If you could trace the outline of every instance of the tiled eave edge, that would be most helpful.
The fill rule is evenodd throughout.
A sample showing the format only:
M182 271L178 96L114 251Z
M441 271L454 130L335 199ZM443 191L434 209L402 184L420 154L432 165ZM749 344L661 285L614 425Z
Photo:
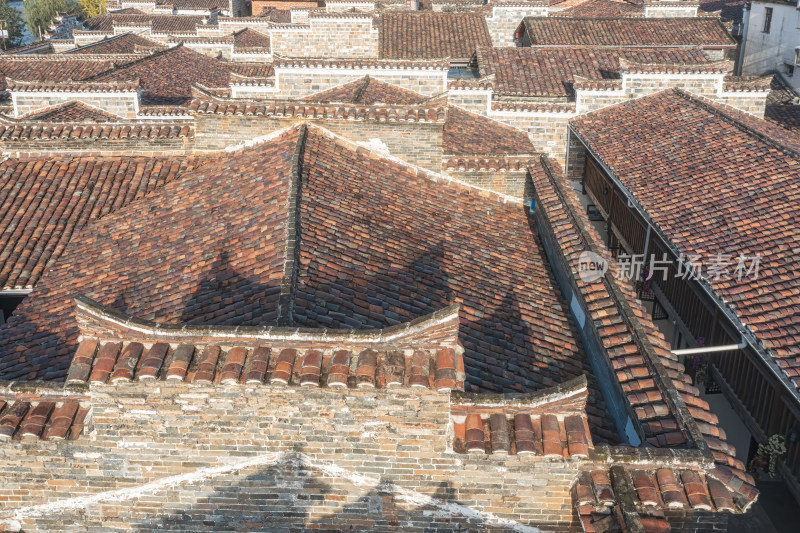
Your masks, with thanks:
M772 357L767 349L763 347L753 332L741 320L738 315L713 288L706 280L702 279L697 285L716 306L741 336L742 340L748 344L761 360L764 366L775 379L783 386L795 403L795 406L800 407L800 393L790 378ZM570 133L575 136L586 148L600 165L605 172L627 197L629 202L667 247L669 252L676 257L680 257L681 252L664 231L651 217L646 208L640 204L633 194L613 171L574 124L569 124ZM796 156L800 156L799 152L752 129L735 118L725 114L718 108L677 88L678 94L720 117L725 121L771 146Z
M251 341L306 343L336 343L344 345L369 347L376 344L391 345L409 345L411 337L423 343L426 332L445 324L450 326L450 344L453 348L457 344L460 304L454 304L409 322L380 329L363 330L266 326L195 326L162 324L129 316L82 296L78 296L75 300L77 318L82 337L92 337L112 339L122 338L135 339L145 338L154 340L178 342L214 342L222 344L230 344Z

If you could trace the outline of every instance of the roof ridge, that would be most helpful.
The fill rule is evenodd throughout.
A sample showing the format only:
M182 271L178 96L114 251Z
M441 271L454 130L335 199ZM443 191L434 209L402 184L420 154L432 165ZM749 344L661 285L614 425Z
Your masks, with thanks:
M183 41L172 47L167 46L165 49L154 52L153 53L132 61L118 65L116 63L112 63L112 68L94 75L85 79L84 81L91 81L116 71L121 70L154 58L162 56L172 51L180 49L184 47Z
M730 114L726 110L720 107L725 104L706 101L688 92L678 88L671 89L681 97L689 101L735 126L745 133L763 142L786 152L795 157L800 158L800 151L772 138L767 135L756 130ZM759 119L754 114L754 118Z
M303 167L303 163L308 126L304 123L299 126L299 134L294 155L293 154L289 193L287 200L288 206L287 227L284 245L284 270L281 282L281 291L278 303L278 310L277 325L282 326L288 326L293 322L294 296L297 274L297 261L299 253L300 225L299 208Z
M363 97L364 93L367 89L371 82L369 75L365 75L362 82L356 91L352 103L359 103Z

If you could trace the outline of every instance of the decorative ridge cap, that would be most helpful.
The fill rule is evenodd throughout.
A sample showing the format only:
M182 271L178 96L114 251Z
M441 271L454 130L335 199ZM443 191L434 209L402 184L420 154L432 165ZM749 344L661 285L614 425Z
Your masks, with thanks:
M543 406L553 402L580 395L588 391L588 383L585 373L579 376L549 388L526 393L476 393L451 390L451 405L468 406L507 405L531 407Z
M462 304L456 303L410 321L380 329L343 329L255 326L199 326L163 324L130 316L99 303L87 297L80 295L75 298L75 306L78 316L90 317L101 322L113 324L119 329L124 329L139 335L143 334L153 338L167 338L174 339L200 337L222 339L226 342L233 342L239 338L247 338L284 341L323 340L327 342L344 341L373 344L400 341L406 336L415 334L444 322L458 318Z

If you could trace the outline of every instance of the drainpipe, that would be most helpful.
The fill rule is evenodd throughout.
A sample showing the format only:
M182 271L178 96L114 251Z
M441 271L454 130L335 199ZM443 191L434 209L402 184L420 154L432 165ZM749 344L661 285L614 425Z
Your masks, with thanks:
M670 352L674 355L687 355L707 353L744 349L747 345L747 340L742 336L740 344L734 344L711 347L690 348L686 349L673 350Z

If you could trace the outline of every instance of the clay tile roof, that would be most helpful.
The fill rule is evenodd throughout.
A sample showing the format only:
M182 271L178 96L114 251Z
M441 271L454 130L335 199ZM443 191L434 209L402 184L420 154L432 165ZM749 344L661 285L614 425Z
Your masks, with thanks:
M79 101L71 101L35 111L19 118L23 121L73 122L93 121L100 122L119 120L120 117L107 112L101 109L90 106Z
M626 60L649 64L709 64L708 60L700 48L597 48L587 47L565 48L478 48L476 56L481 77L494 76L493 85L495 93L502 95L527 96L573 97L575 77L582 77L590 80L619 79L620 61Z
M796 273L800 236L797 208L800 203L800 145L789 131L741 112L692 97L682 92L670 90L594 113L573 121L572 126L633 194L675 247L685 254L699 254L706 264L719 254L730 254L734 269L740 253L750 256L761 254L757 278L725 276L709 280L711 287L739 317L798 387L800 379L796 371L800 366L800 281ZM682 198L682 209L674 211L675 198ZM669 188L653 187L654 183L669 183Z
M647 443L658 448L687 447L699 448L716 462L715 476L742 499L740 507L744 509L758 497L752 477L745 472L744 464L737 460L733 448L724 442L724 436L712 428L718 423L706 401L699 398L699 393L661 333L654 324L629 284L618 281L617 267L596 231L589 226L576 194L568 184L562 172L543 156L540 165L530 167L537 209L547 220L565 260L570 264L577 265L582 252L590 250L603 256L609 264L609 270L604 277L592 282L585 282L578 274L575 266L573 276L587 309L587 318L593 320L626 399L635 414ZM678 400L671 398L670 390L678 391ZM724 481L723 474L732 478Z
M531 142L526 132L454 106L449 106L443 134L443 153L447 155L465 155L488 154L496 155L509 154L533 154L537 151Z
M6 78L22 81L45 81L58 82L72 80L83 80L112 68L113 64L110 60L86 59L73 58L60 55L22 55L18 56L0 56L0 90L6 90Z
M559 17L582 18L630 17L640 17L644 16L644 10L643 5L636 5L625 0L588 0L562 10L549 13L549 16Z
M269 20L273 22L286 24L291 23L291 9L281 9L274 7L266 7L256 17Z
M734 48L736 43L719 20L710 18L572 18L547 17L526 17L524 20L532 46L631 46L654 47L697 46L716 48Z
M451 415L454 430L453 452L463 454L471 453L498 455L535 455L553 458L571 459L594 458L594 448L585 409L588 390L586 378L582 376L554 388L524 395L505 396L501 399L493 395L451 394Z
M236 52L270 52L270 39L269 35L260 32L249 28L246 28L234 33L234 48Z
M379 53L381 58L394 59L445 58L466 59L471 58L478 46L490 47L492 43L484 15L474 13L409 12L391 12L382 14L379 24Z
M410 105L419 104L429 99L429 97L371 77L366 76L357 80L304 97L302 100L307 101L325 103L335 102L363 104L367 105L378 104L387 104Z
M159 105L184 103L192 97L191 88L193 84L201 84L208 87L228 87L230 82L230 74L233 68L231 63L218 60L193 51L183 46L177 46L117 67L110 71L92 78L98 81L118 81L138 79L143 89L142 100L145 104Z
M136 27L151 27L154 34L176 34L181 33L196 34L196 27L203 24L205 17L201 15L174 15L170 14L160 15L140 13L122 13L114 12L89 19L84 22L84 28L89 31L97 31L112 32L115 28Z
M0 332L0 374L7 379L16 376L64 379L79 333L72 301L79 293L133 316L168 324L241 325L285 324L305 328L383 328L412 320L457 301L462 305L459 333L470 390L523 391L550 387L589 370L564 302L521 206L392 160L385 159L312 126L300 126L267 142L222 155L128 207L97 220L73 239L68 252L53 266ZM80 259L89 256L103 258L88 264Z
M90 54L94 55L113 54L133 54L146 52L150 50L159 50L164 48L163 45L134 33L126 33L124 34L105 38L99 41L64 52L65 55L81 55Z
M218 328L162 325L125 316L83 298L77 301L77 313L84 339L77 348L67 376L67 384L84 383L117 383L121 381L176 380L191 383L252 384L259 383L308 387L367 388L417 387L445 392L464 389L463 359L458 344L458 304L408 322L377 330L348 330L246 327ZM114 330L123 341L98 341L91 333L106 334Z
M7 441L17 441L46 440L50 441L65 440L75 440L82 434L90 408L81 406L80 395L70 395L49 394L45 395L5 392L0 397L0 443Z
M61 256L72 236L88 222L103 216L161 186L192 166L192 162L160 158L126 157L100 158L85 157L60 159L51 157L38 159L8 159L0 163L0 200L6 208L0 222L0 289L21 289L33 287L45 270ZM72 131L66 126L49 128L58 131L57 135L69 135ZM34 201L39 203L34 212L26 209ZM8 126L8 129L24 130L17 126ZM6 139L6 131L1 131L0 138Z

